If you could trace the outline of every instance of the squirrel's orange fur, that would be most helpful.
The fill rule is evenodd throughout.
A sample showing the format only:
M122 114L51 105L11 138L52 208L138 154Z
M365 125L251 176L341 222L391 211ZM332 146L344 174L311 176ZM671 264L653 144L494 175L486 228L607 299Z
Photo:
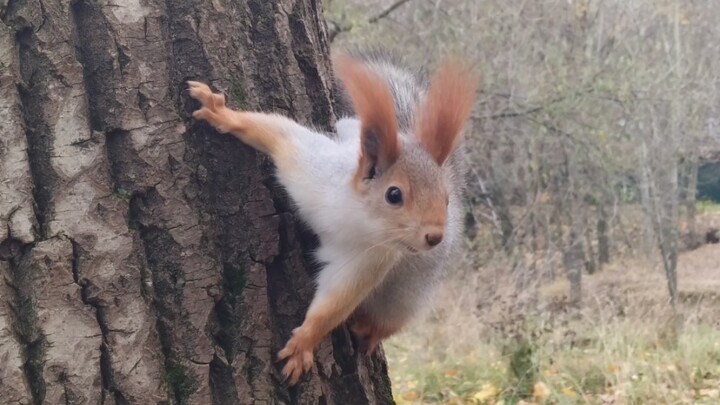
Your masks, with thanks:
M456 147L459 141L459 136L472 107L479 80L474 77L468 69L457 61L451 59L446 61L438 71L433 75L428 93L416 114L418 118L415 131L422 145L434 158L438 164L442 164Z
M389 168L399 158L400 150L396 118L392 94L385 81L370 70L361 62L347 56L339 56L334 59L334 66L337 74L345 86L355 108L361 123L361 153L359 157L359 165L354 180L355 184L361 181L372 165L376 164L383 169Z

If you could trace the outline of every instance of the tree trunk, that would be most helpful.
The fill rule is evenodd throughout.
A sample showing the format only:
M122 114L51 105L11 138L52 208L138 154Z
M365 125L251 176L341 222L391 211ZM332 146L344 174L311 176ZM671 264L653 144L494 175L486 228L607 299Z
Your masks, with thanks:
M608 232L608 221L609 219L605 202L604 198L598 205L596 230L597 232L598 256L598 268L601 269L603 265L608 264L610 260L610 246Z
M0 403L174 404L374 404L391 403L390 385L382 353L370 358L358 356L346 328L339 328L319 346L315 370L295 389L284 387L275 355L300 323L313 292L311 261L305 253L315 244L312 234L297 224L286 195L276 186L268 160L230 137L222 137L205 125L192 122L188 113L198 106L187 98L184 82L189 79L209 82L228 94L230 106L281 112L309 125L330 129L334 120L329 53L320 7L316 0L176 0L135 2L12 0L0 3L0 272L4 281L0 285Z
M584 244L586 248L584 253L585 265L585 269L588 274L594 274L597 270L599 266L596 260L596 255L593 246L593 240L592 227L585 225L584 228L585 243ZM586 218L584 222L588 220Z
M576 306L580 306L582 299L582 271L585 261L585 257L583 249L583 231L579 215L583 215L576 209L572 211L575 215L569 215L570 226L570 230L567 243L563 252L563 263L570 285L570 303ZM576 201L571 204L576 204Z
M586 262L585 253L583 246L583 242L587 218L583 208L581 184L576 180L580 171L576 158L577 154L573 144L571 148L563 147L563 154L565 159L564 174L567 180L568 191L565 200L567 207L566 216L569 230L569 234L563 250L563 266L570 284L570 294L569 299L571 304L578 307L582 304L582 270Z
M700 236L697 235L696 218L696 199L698 183L698 170L699 164L697 156L690 156L688 159L686 170L687 183L685 193L685 200L687 227L687 232L693 245L700 240Z

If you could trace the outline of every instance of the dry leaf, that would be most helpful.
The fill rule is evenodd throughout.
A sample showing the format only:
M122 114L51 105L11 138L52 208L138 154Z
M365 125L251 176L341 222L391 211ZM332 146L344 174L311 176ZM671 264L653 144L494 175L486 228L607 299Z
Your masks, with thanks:
M533 399L540 402L544 400L547 396L549 396L551 392L549 388L542 382L536 382L538 383L534 384L533 391Z
M487 383L482 386L481 390L477 392L472 396L472 400L477 404L484 404L496 398L500 391L498 387L491 383Z

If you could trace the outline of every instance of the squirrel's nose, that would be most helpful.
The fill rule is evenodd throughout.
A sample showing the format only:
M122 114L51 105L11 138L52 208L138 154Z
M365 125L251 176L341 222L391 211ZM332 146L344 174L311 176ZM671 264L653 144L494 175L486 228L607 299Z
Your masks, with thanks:
M429 246L435 246L439 244L441 242L443 238L443 234L441 233L429 233L425 235L425 238Z

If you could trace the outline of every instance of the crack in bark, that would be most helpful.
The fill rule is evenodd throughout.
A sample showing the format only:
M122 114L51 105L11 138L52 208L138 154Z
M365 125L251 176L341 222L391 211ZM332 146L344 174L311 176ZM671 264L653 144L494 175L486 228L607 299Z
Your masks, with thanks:
M43 106L48 98L47 89L47 77L54 77L49 68L51 64L47 57L41 54L37 49L36 39L32 28L26 28L17 32L16 38L19 48L19 61L20 71L23 83L19 90L24 118L26 124L27 152L33 186L33 196L36 219L40 228L39 233L42 240L49 238L47 227L53 210L53 193L59 178L52 165L51 160L53 150L52 138L45 135L50 133L50 129L43 118Z
M320 41L316 49L316 42L310 37L311 33L308 30L308 22L310 18L303 2L297 2L294 6L294 10L289 16L288 26L294 38L292 51L299 70L303 77L304 89L308 95L330 93L332 83L325 83L320 68L329 68L329 66L323 66L318 58L319 52L329 52L324 35L319 36ZM332 106L331 97L319 99L314 98L311 104L312 112L310 122L318 128L330 131L334 129L335 115ZM313 11L314 3L309 11Z
M31 392L33 404L39 405L44 403L46 388L46 383L43 377L44 354L46 342L45 338L39 331L37 327L33 300L29 293L29 287L26 280L29 276L26 269L21 269L21 265L24 261L26 253L30 251L35 244L24 244L12 239L8 239L0 245L0 256L9 263L10 273L12 279L8 284L15 293L15 300L12 310L16 339L23 349L23 371Z
M100 348L100 365L101 379L103 388L113 394L116 404L120 405L128 403L121 391L116 387L113 381L113 372L107 344L108 335L110 331L107 322L104 308L99 300L91 298L90 290L94 287L89 280L82 277L81 272L81 261L83 254L80 244L70 237L67 237L71 243L72 249L72 265L71 267L74 281L81 289L81 299L84 304L91 307L95 310L96 320L101 333L102 344Z
M168 257L179 257L179 246L167 232L153 225L148 225L144 223L142 216L148 205L152 206L159 197L156 190L150 189L143 193L135 191L130 202L130 219L137 225L148 266L151 270L155 300L154 304L157 315L157 324L162 352L165 357L165 379L171 394L176 404L185 404L188 398L197 388L197 383L176 357L173 350L172 337L173 325L183 317L179 310L182 299L182 291L177 288L178 280L185 279L181 266L175 262L168 261Z
M213 309L216 320L212 334L213 341L216 346L213 358L209 364L210 379L209 384L210 391L214 404L235 404L240 397L234 375L233 359L237 352L239 334L242 329L245 309L240 296L246 282L242 263L235 263L227 258L228 252L224 243L216 238L219 248L213 254L219 257L223 264L221 299L217 299ZM203 42L195 28L202 26L201 16L191 3L173 0L166 0L165 4L168 15L168 37L170 44L169 65L174 67L170 71L172 82L184 87L184 81L188 78L204 78L211 77L213 71L208 60ZM201 166L207 171L215 172L218 163L213 158L218 149L216 143L207 141L207 136L199 135L196 127L190 130L188 143L189 160L197 167ZM214 193L196 169L193 173L194 184L200 191L200 197L193 207L200 217L212 216L214 228L223 232L223 222L216 219L215 204L208 201ZM189 117L194 102L188 102L187 94L178 92L179 96L175 98L177 111L185 111L184 117ZM194 19L195 27L187 23L186 15ZM252 391L245 393L247 400L253 396ZM213 231L205 230L209 237L213 239ZM224 148L225 155L234 153ZM232 222L232 216L226 220Z
M105 132L106 148L114 194L128 201L128 227L135 235L143 259L141 267L142 293L152 297L161 352L164 356L165 382L175 403L182 404L190 394L196 390L196 383L176 357L172 345L173 327L182 316L179 311L182 298L182 288L177 286L177 280L183 278L180 264L166 262L167 257L180 257L179 252L172 248L174 242L168 232L153 225L155 220L145 221L163 201L152 187L140 189L135 179L144 178L155 169L142 160L134 149L130 137L130 130L122 129L122 112L125 108L116 97L114 84L118 81L115 70L116 58L121 77L132 61L121 45L116 42L112 25L108 23L99 6L88 1L81 0L72 7L80 39L92 33L94 41L82 41L78 44L84 71L86 86L91 103L91 121L94 129ZM138 106L146 119L150 104L138 88ZM111 380L112 371L107 360L101 371ZM101 350L101 359L109 359L108 347L105 343ZM117 51L117 56L111 53L113 49ZM159 247L158 243L167 247Z
M118 49L120 59L120 67L124 68L128 61L127 55L117 45L110 34L111 28L97 4L82 0L72 4L72 11L78 60L83 68L83 78L89 102L89 114L92 131L105 132L106 155L109 165L109 175L113 185L113 195L129 201L130 193L122 188L119 179L121 171L119 155L128 133L117 128L117 118L113 112L119 109L112 81L114 69L114 56L110 53L110 49ZM76 276L76 282L80 285L83 302L95 308L97 321L102 333L102 344L100 348L100 370L103 387L113 395L116 404L128 404L129 402L116 384L108 340L110 331L105 310L100 300L91 298L90 290L93 286L91 280L80 278L78 265L74 261L73 272ZM73 240L73 257L79 261L81 257L80 246ZM144 266L141 265L141 295L145 290ZM128 228L135 232L130 214ZM93 37L92 41L80 39Z
M89 102L90 121L93 130L103 132L119 127L116 117L111 111L119 111L118 101L112 83L115 61L115 57L110 50L119 48L111 36L109 25L98 6L86 0L79 0L72 5L72 14L76 33L75 37L78 60L83 68L83 78L90 103ZM83 38L92 38L92 40L80 40Z

